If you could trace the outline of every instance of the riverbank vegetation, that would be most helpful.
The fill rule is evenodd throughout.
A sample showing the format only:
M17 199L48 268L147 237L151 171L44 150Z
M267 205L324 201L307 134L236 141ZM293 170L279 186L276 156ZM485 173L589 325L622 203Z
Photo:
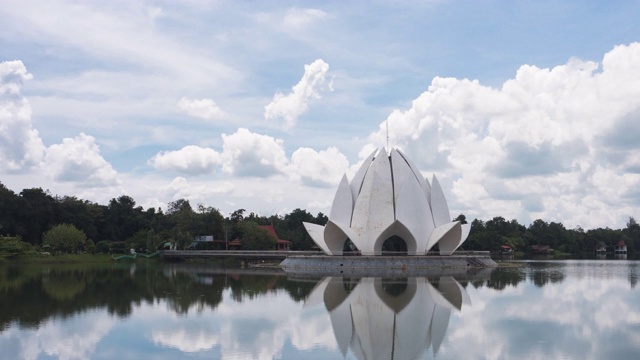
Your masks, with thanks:
M240 238L245 247L253 249L269 249L275 247L275 240L258 225L273 225L279 238L291 241L291 250L312 250L315 246L303 227L302 221L324 225L328 217L322 213L314 215L302 209L295 209L290 214L262 216L240 208L225 217L218 209L200 204L193 206L188 199L180 199L169 203L165 210L138 206L133 198L125 195L111 199L106 206L71 196L56 196L40 188L26 189L17 194L0 183L0 260L18 256L55 255L70 253L108 254L129 252L131 248L139 252L153 252L167 244L180 249L188 248L196 236L211 236L226 243ZM527 226L499 216L487 221L476 219L471 222L472 229L468 239L463 245L464 250L487 250L498 252L505 245L517 252L529 252L543 245L558 252L571 254L592 252L600 241L609 250L620 240L624 241L630 254L640 250L640 226L632 216L624 229L601 228L585 230L581 228L567 229L563 224L539 219ZM467 224L467 218L461 214L455 219Z
M534 253L536 248L547 247L557 254L566 254L593 253L598 243L602 242L607 250L613 251L614 245L622 240L626 245L629 253L640 251L640 226L633 217L629 218L625 228L621 229L600 228L587 230L578 227L574 229L566 229L563 224L555 222L548 223L540 219L536 220L526 228L515 220L508 221L502 217L494 217L493 219L486 221L476 219L472 221L471 232L468 239L463 245L466 250L490 250L496 252L501 250L502 245L506 245L515 251L522 251L526 253Z

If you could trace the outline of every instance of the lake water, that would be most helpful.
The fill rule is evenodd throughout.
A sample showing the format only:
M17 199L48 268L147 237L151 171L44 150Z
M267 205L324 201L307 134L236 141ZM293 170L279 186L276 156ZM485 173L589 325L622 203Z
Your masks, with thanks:
M640 262L628 260L567 260L562 261L526 261L522 267L466 272L446 273L426 278L302 278L268 270L225 270L203 265L137 263L94 266L0 266L0 359L430 359L640 359L640 292L636 287L640 272Z

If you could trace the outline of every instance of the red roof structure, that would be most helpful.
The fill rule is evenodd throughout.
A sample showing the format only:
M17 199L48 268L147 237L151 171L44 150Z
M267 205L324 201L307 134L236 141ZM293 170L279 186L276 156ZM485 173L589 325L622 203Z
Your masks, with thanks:
M513 249L508 245L501 245L501 253L513 254Z
M625 242L623 241L625 240L620 240L615 244L614 249L614 253L619 254L626 254L627 252L627 247Z
M276 248L277 250L281 250L288 251L289 250L292 243L291 241L280 239L277 234L273 225L260 225L259 227L266 230L266 231L276 239Z
M235 239L229 242L228 243L228 248L231 250L238 250L242 249L243 245L242 243L239 239Z

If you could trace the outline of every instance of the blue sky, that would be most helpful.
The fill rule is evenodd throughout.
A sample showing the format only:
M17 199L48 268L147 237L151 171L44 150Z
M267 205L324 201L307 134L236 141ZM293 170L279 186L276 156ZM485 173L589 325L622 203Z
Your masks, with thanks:
M635 2L522 1L274 2L192 1L79 2L63 1L4 1L0 13L0 182L17 192L24 188L41 187L59 195L71 195L101 203L126 193L144 207L161 207L180 198L220 209L225 215L240 208L263 215L287 213L296 208L327 213L342 173L351 176L371 149L385 145L387 121L391 146L403 149L426 176L438 175L453 213L486 220L498 215L527 224L538 218L563 222L568 228L623 227L630 216L636 216L640 198L640 42L639 4Z

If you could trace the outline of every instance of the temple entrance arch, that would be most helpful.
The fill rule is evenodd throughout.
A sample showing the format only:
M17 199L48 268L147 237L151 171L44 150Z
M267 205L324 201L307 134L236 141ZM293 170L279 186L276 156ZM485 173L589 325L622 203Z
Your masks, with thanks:
M352 241L348 238L344 241L343 247L342 254L347 256L352 255L358 255L359 251Z
M407 243L400 236L394 235L389 237L383 242L382 247L382 254L397 255L408 255L408 250Z

